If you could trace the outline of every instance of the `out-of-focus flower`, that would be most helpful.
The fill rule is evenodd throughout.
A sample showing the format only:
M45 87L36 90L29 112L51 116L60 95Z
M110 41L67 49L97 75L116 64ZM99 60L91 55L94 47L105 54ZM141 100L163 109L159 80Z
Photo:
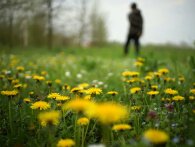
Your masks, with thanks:
M71 147L75 146L75 144L74 140L70 139L62 139L58 141L57 146L58 147Z
M58 93L51 93L46 97L48 98L55 99L61 95Z
M152 120L157 118L157 113L154 111L149 111L147 114L147 119Z
M178 95L176 96L175 96L171 99L174 101L183 101L184 99L184 97Z
M78 85L79 88L84 89L90 86L89 85L88 83L82 83Z
M20 72L23 71L24 71L24 67L23 66L20 66L16 67L16 70Z
M169 71L167 68L161 68L163 69L159 69L158 72L162 74L166 74L170 72Z
M164 92L167 94L173 95L178 94L178 91L176 90L170 89L172 88L167 88L167 90L166 88Z
M87 94L94 95L98 95L102 93L102 90L99 88L92 87L92 88L87 89L86 92Z
M32 102L31 101L31 99L29 98L25 98L24 97L23 102L28 103Z
M154 96L159 94L159 91L150 91L146 93L149 95Z
M34 74L33 79L37 81L42 81L46 79L42 76L35 75Z
M59 123L60 116L60 112L56 111L52 111L48 112L41 112L38 116L38 120L40 121L41 125L45 127L45 126L50 125L58 125Z
M154 144L162 144L166 143L169 139L169 135L165 132L160 130L150 129L146 131L145 131L143 135L144 139L145 139L150 142Z
M140 87L139 87L134 87L130 89L130 93L133 94L137 93L142 90L141 89Z
M56 79L55 82L57 84L61 84L61 80L60 79Z
M165 106L169 112L173 112L174 108L173 104L165 104Z
M140 110L141 108L141 106L131 106L130 109L134 111L136 110Z
M77 124L81 126L85 126L85 125L89 124L89 119L85 117L81 117L83 118L80 118L77 120Z
M126 124L116 124L118 125L114 125L112 128L112 130L117 131L121 131L133 129L132 128L130 125Z
M190 93L195 94L195 89L190 89Z
M195 97L193 96L189 96L189 100L195 100Z
M118 92L116 91L110 91L106 93L109 95L110 95L114 96L118 94Z
M17 90L13 90L9 91L8 90L4 91L1 91L1 95L10 96L15 96L19 93L18 92Z
M58 101L65 101L70 99L70 97L66 96L58 95L60 96L57 96L55 100Z
M95 106L89 107L88 108L86 111L86 115L90 118L94 118L98 120L100 123L105 124L110 124L122 121L123 120L127 119L128 115L128 112L126 107L122 105L115 103L110 102L106 102L104 103L96 104Z
M78 112L83 112L87 109L92 105L94 105L94 103L88 100L81 99L77 98L78 99L74 99L70 101L65 104L64 103L63 109L66 110L72 110Z
M50 104L44 101L39 101L37 102L36 102L31 105L31 109L34 109L45 110L50 108Z
M126 71L122 73L122 76L127 77L137 77L140 73L139 72L131 71Z

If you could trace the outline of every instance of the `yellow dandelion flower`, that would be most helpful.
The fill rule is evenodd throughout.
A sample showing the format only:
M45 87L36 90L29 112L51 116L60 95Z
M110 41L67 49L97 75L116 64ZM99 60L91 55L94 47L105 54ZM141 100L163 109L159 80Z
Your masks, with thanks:
M82 83L78 85L79 88L84 89L90 86L89 85L88 83Z
M14 85L14 88L18 88L18 89L23 87L23 85L21 84L18 84Z
M85 117L81 117L83 118L80 118L77 120L77 124L81 126L85 126L85 125L89 124L89 119Z
M149 75L148 75L147 76L146 75L144 79L148 81L149 81L153 79L153 77Z
M160 94L159 93L159 91L150 91L148 92L147 93L147 94L152 96Z
M146 131L145 131L143 135L145 139L154 144L159 144L166 143L169 139L169 135L165 132L160 130L150 129Z
M58 93L51 93L46 97L48 98L55 99L61 95Z
M195 89L190 89L190 93L195 94Z
M145 59L141 57L138 57L136 60L143 63L144 61L145 63Z
M46 79L42 76L34 75L33 78L34 80L41 81L45 80Z
M61 84L61 80L60 79L56 79L55 82L57 84Z
M56 111L51 111L49 112L42 112L38 115L38 119L41 125L45 127L45 126L50 125L58 125L59 123L60 116L60 112Z
M130 109L135 111L136 110L140 110L141 108L141 106L131 106L131 108Z
M128 112L126 107L122 105L115 103L110 102L106 102L104 103L96 104L96 105L89 107L88 108L86 111L86 115L90 118L94 118L98 120L100 123L105 124L109 124L114 123L127 119L128 115Z
M158 72L162 74L166 74L170 72L169 71L167 68L161 68L163 69L159 69Z
M60 96L62 95L56 97L57 102L58 101L65 101L70 99L70 97L66 96Z
M195 115L195 109L194 109L192 111Z
M126 71L122 73L122 76L127 77L137 77L140 73L139 72L131 71Z
M23 66L19 66L15 68L17 69L15 70L20 71L24 71L24 67Z
M63 109L66 110L72 110L78 112L82 112L86 110L89 106L93 104L93 102L91 102L91 101L78 98L76 99L74 99L70 101L65 104L64 103Z
M121 131L128 130L132 129L131 125L125 124L116 124L118 125L114 125L112 128L112 130L117 131Z
M10 96L15 96L19 93L18 92L17 90L13 90L9 91L8 90L4 91L1 91L1 95Z
M169 98L161 98L161 101L166 102L171 102L171 99Z
M157 90L158 89L158 85L153 85L150 87L154 90Z
M189 96L189 100L195 100L195 97L193 96Z
M71 89L71 93L79 93L82 89L79 87L75 87Z
M134 64L134 66L139 67L143 66L143 63L139 61L136 61Z
M141 89L140 87L139 87L134 87L130 89L130 93L133 94L137 93L142 90Z
M174 101L183 101L184 99L184 97L178 95L176 96L175 96L171 99Z
M50 108L50 104L44 101L39 101L37 102L36 102L31 105L31 109L34 109L45 110Z
M118 94L118 92L116 91L110 91L106 93L109 95L110 95L114 96Z
M156 72L154 72L153 75L159 78L160 77L162 76L162 73Z
M71 139L62 139L58 141L57 146L58 147L71 147L75 146L75 142Z
M89 100L93 97L90 95L85 95L83 98L83 99L88 100Z
M19 80L17 79L15 79L11 81L13 85L14 84L18 84L19 82Z
M92 87L92 88L87 89L86 92L87 94L94 95L98 95L102 93L102 90L99 88Z
M176 90L170 89L172 88L167 88L167 90L166 88L164 92L167 94L173 95L178 94L178 91Z
M28 103L32 102L31 101L31 99L29 98L25 98L24 97L23 102Z
M43 71L42 70L41 75L46 76L48 74L47 71Z

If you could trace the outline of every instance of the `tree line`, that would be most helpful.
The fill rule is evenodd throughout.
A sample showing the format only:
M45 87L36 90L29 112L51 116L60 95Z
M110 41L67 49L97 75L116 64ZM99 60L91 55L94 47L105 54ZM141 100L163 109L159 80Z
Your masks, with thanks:
M77 45L80 46L91 45L96 46L105 44L107 40L107 36L106 19L104 15L100 10L98 0L0 0L0 46L8 46L11 48L17 46L21 47L38 46L46 46L50 49L57 46Z

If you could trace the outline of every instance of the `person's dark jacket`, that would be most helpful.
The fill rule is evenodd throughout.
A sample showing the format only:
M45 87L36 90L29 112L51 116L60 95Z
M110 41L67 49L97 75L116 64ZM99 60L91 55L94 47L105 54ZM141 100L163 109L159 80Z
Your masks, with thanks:
M141 36L143 29L143 20L140 10L136 9L132 11L129 15L130 28L130 32L128 32L132 35L136 35Z

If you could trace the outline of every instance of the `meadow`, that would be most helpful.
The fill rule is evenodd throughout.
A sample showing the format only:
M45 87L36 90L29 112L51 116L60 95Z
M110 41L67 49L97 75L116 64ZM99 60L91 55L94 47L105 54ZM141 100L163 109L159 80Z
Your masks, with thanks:
M134 57L134 50L131 50L129 56L123 56L121 47L114 45L112 46L89 48L79 48L75 47L59 48L50 51L43 48L34 48L24 49L20 48L8 49L1 47L0 54L0 123L0 146L19 147L27 146L32 147L69 147L73 146L78 147L90 146L91 145L113 147L168 146L166 147L189 146L195 146L195 140L194 134L195 128L195 50L188 48L165 46L143 46L140 57Z

